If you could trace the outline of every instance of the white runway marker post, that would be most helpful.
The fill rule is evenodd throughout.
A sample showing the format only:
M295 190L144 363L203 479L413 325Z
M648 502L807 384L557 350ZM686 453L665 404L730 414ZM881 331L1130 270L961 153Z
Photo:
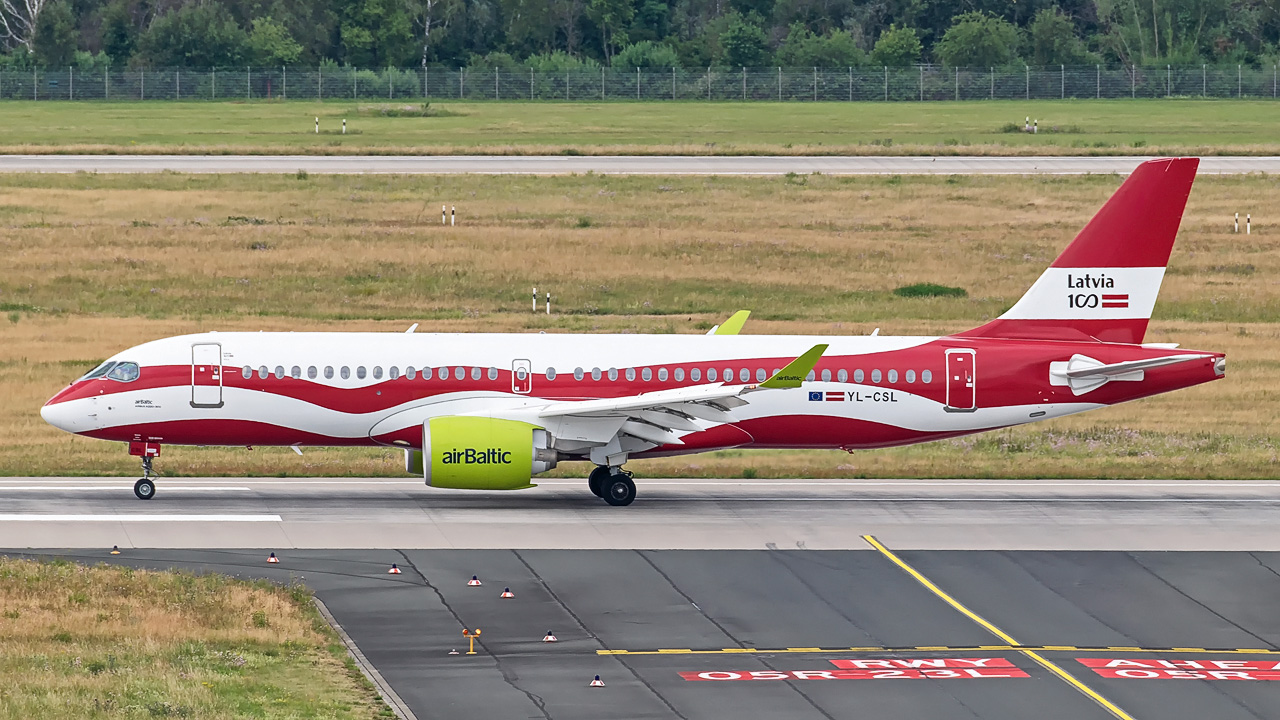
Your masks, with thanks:
M441 214L442 222L442 226L447 225L447 206L442 204L442 216Z
M546 292L546 314L549 315L551 314L551 296L550 292Z
M1246 235L1251 234L1251 214L1246 214Z
M342 122L342 134L344 135L346 134L347 124L345 117Z
M450 226L456 226L456 206L451 206L450 211Z
M536 287L533 287L532 302L532 311L536 314L537 306L537 292Z
M1235 213L1234 226L1234 232L1237 233L1239 232L1239 212Z
M315 133L318 134L319 132L319 126L318 117L319 116L315 117Z

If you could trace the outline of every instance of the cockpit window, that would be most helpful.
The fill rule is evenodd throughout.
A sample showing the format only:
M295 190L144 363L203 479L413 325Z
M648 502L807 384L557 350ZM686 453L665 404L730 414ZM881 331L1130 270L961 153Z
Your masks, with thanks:
M119 362L112 367L106 375L107 379L123 382L131 382L138 379L140 372L138 364L131 362Z
M117 363L113 361L107 361L98 366L82 377L81 380L89 380L98 378L103 376L113 368Z

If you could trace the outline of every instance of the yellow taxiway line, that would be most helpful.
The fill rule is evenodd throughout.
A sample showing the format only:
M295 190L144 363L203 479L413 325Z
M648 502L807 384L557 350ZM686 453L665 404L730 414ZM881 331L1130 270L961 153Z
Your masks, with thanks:
M807 648L734 648L712 649L670 648L640 650L612 649L596 650L597 655L622 655L635 656L684 654L707 655L734 654L758 654L763 655L786 654L845 655L852 654L882 654L952 652L1022 652L1028 650L1042 652L1073 652L1096 653L1108 652L1131 653L1198 654L1234 655L1239 654L1280 655L1280 649L1270 648L1167 648L1122 646L1026 645L1013 645L951 646L913 646L891 647L880 646Z

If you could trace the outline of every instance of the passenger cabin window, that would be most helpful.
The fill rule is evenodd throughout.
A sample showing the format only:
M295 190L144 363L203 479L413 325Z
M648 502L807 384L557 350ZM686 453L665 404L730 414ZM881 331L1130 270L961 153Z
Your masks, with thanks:
M276 366L273 373L276 379L283 379L285 372L283 366Z
M619 376L618 369L610 367L607 372L609 381L616 381Z
M767 378L764 368L757 368L756 375L756 382L764 382Z
M554 381L557 375L556 371L553 367L549 367L546 369L545 376L547 381Z
M492 381L497 380L499 375L498 369L495 367L490 367L487 372L487 378Z
M675 382L683 382L685 378L685 371L681 368L677 368L673 371Z
M476 381L481 380L482 376L482 369L479 367L473 367L470 374L471 380Z
M290 373L290 376L294 379L301 379L302 374L302 370L300 366L292 366Z
M882 378L881 370L877 369L873 369L871 375L871 379L873 383L880 383Z
M260 379L267 379L269 372L267 366L260 366L258 370L258 374Z
M340 378L344 380L350 379L351 375L350 366L342 366L340 369Z
M324 375L325 379L333 379L334 375L334 368L331 366L326 366L324 369Z
M906 382L910 384L915 382L916 378L916 374L914 370L907 370L905 373L905 378Z
M652 378L652 369L647 367L642 369L641 374L642 380L646 382L650 381Z
M860 383L864 382L865 376L863 369L856 369L853 376L855 383Z
M575 367L573 374L575 380L579 381L583 380L584 376L584 370L580 367Z
M120 382L131 382L138 379L140 372L138 364L131 362L118 362L107 373L105 378Z
M366 368L363 366L358 366L356 369L356 375L357 379L365 379L366 375Z
M381 366L374 366L372 369L372 377L375 379L381 379L383 376L383 370Z
M405 375L406 379L411 380L415 380L416 371L413 366L407 366L405 370ZM427 376L427 372L428 368L424 368L423 373L423 378L426 379L428 375Z
M307 369L307 377L313 380L317 378L318 374L317 367L315 366L309 366Z
M242 369L242 375L244 379L251 379L253 374L253 369L249 366L244 366Z
M397 380L400 376L400 372L398 366L391 366L388 370L388 379L393 380Z
M591 376L593 381L600 381L602 378L602 370L597 367L593 367L591 371Z
M806 381L813 381L816 376L815 370L810 370L806 376Z
M847 382L848 378L848 373L846 369L840 369L837 374L837 381L841 383Z
M832 378L832 374L830 369L823 369L821 376L823 382L830 382Z
M668 378L668 370L665 368L659 368L657 375L659 381L665 382Z
M898 380L898 373L896 369L892 369L888 371L888 381L891 383L896 383Z
M636 378L636 372L634 368L627 368L625 371L625 377L627 381L634 381Z
M707 382L713 382L717 381L717 372L715 368L708 368L707 373Z
M931 371L926 369L921 374L921 382L925 384L931 383L932 377Z
M454 378L457 380L464 380L466 376L466 369L460 366L455 368L454 373Z
M696 382L701 382L701 370L698 368L692 368L690 371L690 377L691 381Z

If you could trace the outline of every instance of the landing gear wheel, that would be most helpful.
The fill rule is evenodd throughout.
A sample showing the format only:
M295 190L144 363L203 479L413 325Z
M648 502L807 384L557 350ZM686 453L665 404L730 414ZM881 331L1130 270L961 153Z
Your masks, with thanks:
M606 466L598 466L589 474L588 483L589 488L594 495L599 498L604 498L604 488L610 476L610 469Z
M627 506L634 501L636 494L636 489L629 473L617 472L610 476L604 487L604 500L612 506Z
M149 500L153 498L155 493L155 486L152 480L148 478L138 479L134 486L134 492L137 497L142 500Z

